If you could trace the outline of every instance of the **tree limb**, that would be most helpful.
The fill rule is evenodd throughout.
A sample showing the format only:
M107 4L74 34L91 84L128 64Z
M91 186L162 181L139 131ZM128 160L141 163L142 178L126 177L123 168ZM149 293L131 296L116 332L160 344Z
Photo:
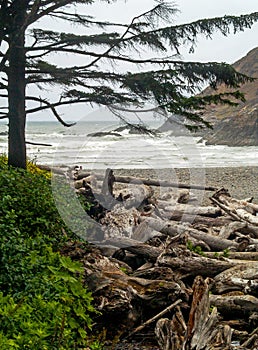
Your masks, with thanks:
M58 113L55 108L56 106L43 99L35 97L29 96L28 97L27 95L26 100L30 100L37 101L46 105L46 109L47 108L51 109L52 112L58 121L63 125L67 127L69 127L74 125L77 123L67 123L62 119ZM26 111L26 114L31 113L30 111Z

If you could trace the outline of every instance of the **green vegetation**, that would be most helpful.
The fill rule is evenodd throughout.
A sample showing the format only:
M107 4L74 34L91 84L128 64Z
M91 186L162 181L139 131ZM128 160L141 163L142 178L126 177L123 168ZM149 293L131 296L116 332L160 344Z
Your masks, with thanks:
M49 176L43 173L34 165L27 166L33 172L8 168L6 164L6 158L0 157L0 260L0 350L20 349L41 350L48 349L57 350L85 349L86 345L91 349L100 349L99 343L88 344L87 333L92 327L91 316L96 312L91 304L92 297L83 284L82 276L83 270L81 264L61 255L58 250L65 242L73 238L73 234L66 229L67 236L63 234L64 225L57 211L51 191Z
M225 248L227 249L224 249L222 253L215 252L214 255L215 258L219 258L221 257L228 258L229 256L229 249Z
M191 250L189 251L193 251L193 252L202 256L205 256L205 254L202 249L201 246L198 245L196 246L195 247L191 241L187 241L187 249Z

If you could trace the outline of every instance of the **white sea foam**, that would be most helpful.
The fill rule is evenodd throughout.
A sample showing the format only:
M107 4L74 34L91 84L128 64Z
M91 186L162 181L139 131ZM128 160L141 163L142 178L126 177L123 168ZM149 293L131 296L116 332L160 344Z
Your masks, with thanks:
M36 145L28 145L27 149L29 157L36 160L40 163L71 166L77 164L89 169L110 167L114 169L119 168L150 168L154 169L191 167L189 168L208 167L239 166L258 166L258 147L230 147L221 145L213 146L206 146L204 142L198 143L201 138L193 137L173 137L168 133L164 133L157 137L129 134L129 131L122 131L120 137L110 135L97 137L91 137L86 135L94 132L114 130L118 125L111 122L83 122L68 129L55 122L32 122L28 123L26 132L27 140L33 142L51 144L51 147ZM7 136L3 134L7 129L6 125L0 123L0 152L7 152Z

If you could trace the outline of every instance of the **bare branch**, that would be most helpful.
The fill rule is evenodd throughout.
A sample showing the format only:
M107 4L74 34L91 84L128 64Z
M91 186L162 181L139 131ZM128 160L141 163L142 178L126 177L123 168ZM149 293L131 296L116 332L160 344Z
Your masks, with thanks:
M99 58L99 59L104 58L111 60L118 61L123 61L131 63L140 64L147 64L145 63L157 64L161 65L162 64L183 64L188 62L183 62L181 61L168 58L161 58L163 59L156 58L152 58L142 59L132 58L120 55L114 55L101 53L99 54L95 52L86 51L77 49L72 49L61 47L63 48L59 48L49 49L49 45L44 47L36 48L35 49L36 50L45 50L47 47L49 50L45 53L41 55L37 56L28 56L28 58L33 58L42 57L42 56L50 53L51 52L62 52L79 54L85 56L89 56ZM88 65L80 67L80 69L83 69L88 68ZM26 50L29 51L34 51L34 49L29 49ZM177 55L172 56L177 58Z
M62 119L58 113L55 108L56 106L60 105L60 103L56 105L52 104L47 101L43 99L31 96L27 96L26 99L27 100L31 100L36 101L42 103L46 105L46 108L44 108L45 109L51 109L52 112L58 121L63 125L67 127L69 127L74 125L77 123L67 123ZM29 110L25 112L27 113L25 114L32 113L31 110ZM43 109L43 108L38 109L41 110Z
M51 144L43 143L38 143L27 141L26 140L26 144L35 145L39 146L43 146L52 147L52 145Z

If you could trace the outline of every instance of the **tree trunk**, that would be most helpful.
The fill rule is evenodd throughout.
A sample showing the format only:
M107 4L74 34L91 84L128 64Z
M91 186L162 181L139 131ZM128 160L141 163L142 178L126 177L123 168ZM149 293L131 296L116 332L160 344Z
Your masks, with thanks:
M25 88L26 84L25 79L25 32L25 27L26 9L29 1L13 1L12 12L12 16L13 20L10 24L10 35L9 58L8 81L8 103L9 111L8 115L9 121L9 133L8 146L9 150L8 155L8 164L20 168L26 168L26 155L25 132L26 113L25 112Z

